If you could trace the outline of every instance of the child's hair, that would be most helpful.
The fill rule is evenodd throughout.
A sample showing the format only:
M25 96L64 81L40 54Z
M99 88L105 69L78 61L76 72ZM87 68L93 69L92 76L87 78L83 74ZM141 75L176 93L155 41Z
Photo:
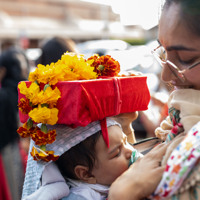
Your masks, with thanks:
M95 161L96 157L96 153L95 148L97 142L99 138L102 133L103 132L99 131L98 132L87 138L61 155L57 161L55 162L64 178L69 178L78 180L78 178L75 173L74 170L77 165L82 165L88 167L88 172L90 173L93 168Z

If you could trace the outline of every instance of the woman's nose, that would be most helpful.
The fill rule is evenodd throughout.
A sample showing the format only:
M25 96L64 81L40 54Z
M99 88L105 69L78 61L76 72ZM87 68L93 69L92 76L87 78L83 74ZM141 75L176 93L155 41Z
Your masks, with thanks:
M162 70L161 75L161 79L165 82L169 82L176 79L176 77L173 73L169 66L167 65L169 64L164 64Z

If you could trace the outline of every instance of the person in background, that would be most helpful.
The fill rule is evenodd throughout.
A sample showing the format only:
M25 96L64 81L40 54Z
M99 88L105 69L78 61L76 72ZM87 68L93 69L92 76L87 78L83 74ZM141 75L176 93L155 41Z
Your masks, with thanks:
M40 64L45 65L49 64L53 62L57 62L65 52L77 52L76 46L73 40L69 39L65 39L60 37L52 37L54 38L47 39L42 42L41 47L42 52L40 57L36 60L36 65Z
M11 47L1 53L0 58L0 85L1 83L0 92L0 147L1 173L4 174L4 183L2 177L1 181L2 181L1 185L4 185L4 189L7 185L7 196L2 199L6 200L12 199L19 200L21 196L21 192L24 178L24 174L26 162L26 157L27 155L25 151L22 147L22 143L16 131L19 126L18 111L18 95L17 86L20 81L27 79L29 71L29 63L25 55L22 50L15 47Z

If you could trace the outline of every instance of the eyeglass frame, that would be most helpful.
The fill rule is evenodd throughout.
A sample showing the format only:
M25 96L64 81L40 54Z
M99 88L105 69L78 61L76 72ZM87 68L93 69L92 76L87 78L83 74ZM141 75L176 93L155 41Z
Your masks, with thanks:
M193 69L195 67L200 64L200 61L199 61L195 63L183 70L181 70L172 62L166 59L167 60L163 60L161 57L161 56L155 51L161 47L165 48L161 45L159 45L159 46L152 50L151 52L159 63L162 65L160 66L167 65L174 75L176 77L182 82L185 82L185 78L184 73L185 71Z

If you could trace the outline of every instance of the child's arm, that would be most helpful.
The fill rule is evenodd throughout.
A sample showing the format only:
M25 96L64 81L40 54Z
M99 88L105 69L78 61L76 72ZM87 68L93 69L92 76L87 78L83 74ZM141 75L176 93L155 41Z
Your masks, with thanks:
M169 115L168 117L161 122L160 127L156 128L155 131L155 136L159 138L163 141L165 141L167 137L167 136L170 132L173 127L172 123L171 122Z
M132 126L132 122L137 119L138 115L138 112L132 112L130 113L123 113L113 117L115 121L116 121L121 124L123 132L127 135L127 139L129 143L133 144L137 141L136 140L133 127Z

